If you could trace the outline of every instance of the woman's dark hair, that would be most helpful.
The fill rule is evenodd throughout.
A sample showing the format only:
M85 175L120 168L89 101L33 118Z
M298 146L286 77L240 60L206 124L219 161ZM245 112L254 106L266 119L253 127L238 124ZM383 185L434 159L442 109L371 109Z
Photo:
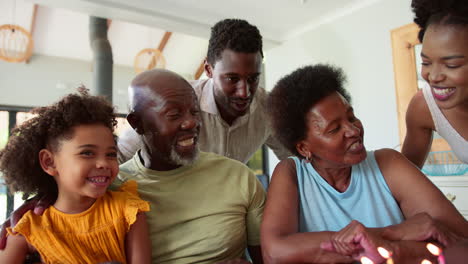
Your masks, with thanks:
M58 151L60 147L60 142L65 139L69 139L73 137L73 128L79 125L94 124L101 124L107 127L112 131L117 123L112 105L102 97L93 96L89 95L87 89L80 87L77 94L69 94L53 105L33 109L30 113L37 115L11 130L11 135L4 149L0 150L0 171L3 175L5 182L9 187L11 191L18 191L23 192L23 199L26 199L32 195L47 195L50 197L56 197L58 191L56 182L53 177L44 172L39 161L39 154L40 150L47 148L53 151Z
M230 49L236 52L251 53L261 52L260 53L263 58L262 43L262 37L258 29L244 20L238 19L224 19L215 24L211 29L211 33L209 41L207 56L207 60L210 65L214 66L215 62L221 58L221 53L226 49Z
M425 31L431 24L443 25L462 26L468 26L468 0L412 0L411 6L414 13L415 14L414 21L421 29L418 35L420 42L422 42Z
M341 69L330 65L318 64L319 65L306 66L298 69L279 80L271 92L268 98L268 105L274 133L278 140L292 153L298 156L301 156L296 149L297 142L304 139L307 133L308 129L306 125L306 114L310 108L326 97L337 92L350 102L351 99L347 91L343 87L346 81L345 75Z

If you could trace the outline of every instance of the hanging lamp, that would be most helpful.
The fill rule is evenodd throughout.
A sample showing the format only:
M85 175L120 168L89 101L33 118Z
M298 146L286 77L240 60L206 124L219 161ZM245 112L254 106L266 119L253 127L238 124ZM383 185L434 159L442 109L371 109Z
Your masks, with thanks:
M154 49L149 48L141 50L137 55L136 55L134 63L134 67L135 71L137 74L143 71L152 69L157 68L162 68L164 69L166 65L166 61L163 55L159 49Z
M30 33L26 30L20 26L8 24L0 25L0 59L4 60L8 62L14 62L19 63L27 60L31 57L33 48L33 41Z
M4 60L8 62L13 62L17 63L22 62L27 60L31 57L33 49L33 40L30 32L29 32L22 27L14 23L15 19L16 7L16 0L13 0L12 16L13 24L8 24L0 25L0 59Z

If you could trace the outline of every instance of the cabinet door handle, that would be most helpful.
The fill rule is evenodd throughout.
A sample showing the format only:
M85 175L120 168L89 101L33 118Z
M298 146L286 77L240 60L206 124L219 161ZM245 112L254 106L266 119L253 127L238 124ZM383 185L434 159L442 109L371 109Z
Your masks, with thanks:
M456 198L456 195L449 193L445 194L446 197L449 201L454 202Z

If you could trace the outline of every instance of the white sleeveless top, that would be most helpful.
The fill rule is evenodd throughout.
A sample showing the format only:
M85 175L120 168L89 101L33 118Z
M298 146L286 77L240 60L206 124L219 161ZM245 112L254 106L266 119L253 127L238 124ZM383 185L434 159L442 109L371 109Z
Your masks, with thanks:
M443 114L437 105L431 91L430 85L425 84L422 89L424 97L430 111L435 126L435 130L446 140L459 160L465 163L468 163L468 141L463 138L452 126Z

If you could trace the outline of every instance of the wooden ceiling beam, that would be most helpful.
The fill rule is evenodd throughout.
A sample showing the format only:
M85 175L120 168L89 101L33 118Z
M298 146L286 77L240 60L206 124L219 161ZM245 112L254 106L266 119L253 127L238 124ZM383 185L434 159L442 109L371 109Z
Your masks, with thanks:
M166 31L159 44L158 49L161 53L162 53L164 49L172 34L172 32L170 32Z
M33 5L33 10L31 18L31 22L29 31L30 31L31 38L34 38L34 32L36 25L36 20L38 5L36 4ZM26 60L25 63L28 64L30 60L30 58Z
M204 68L205 60L204 58L196 71L195 76L194 74L194 79L197 80L200 78L204 71Z
M158 47L159 54L155 53L152 57L147 69L151 69L156 66L157 63L159 59L160 55L162 56L163 51L172 34L172 32L170 32L166 31L161 40Z

